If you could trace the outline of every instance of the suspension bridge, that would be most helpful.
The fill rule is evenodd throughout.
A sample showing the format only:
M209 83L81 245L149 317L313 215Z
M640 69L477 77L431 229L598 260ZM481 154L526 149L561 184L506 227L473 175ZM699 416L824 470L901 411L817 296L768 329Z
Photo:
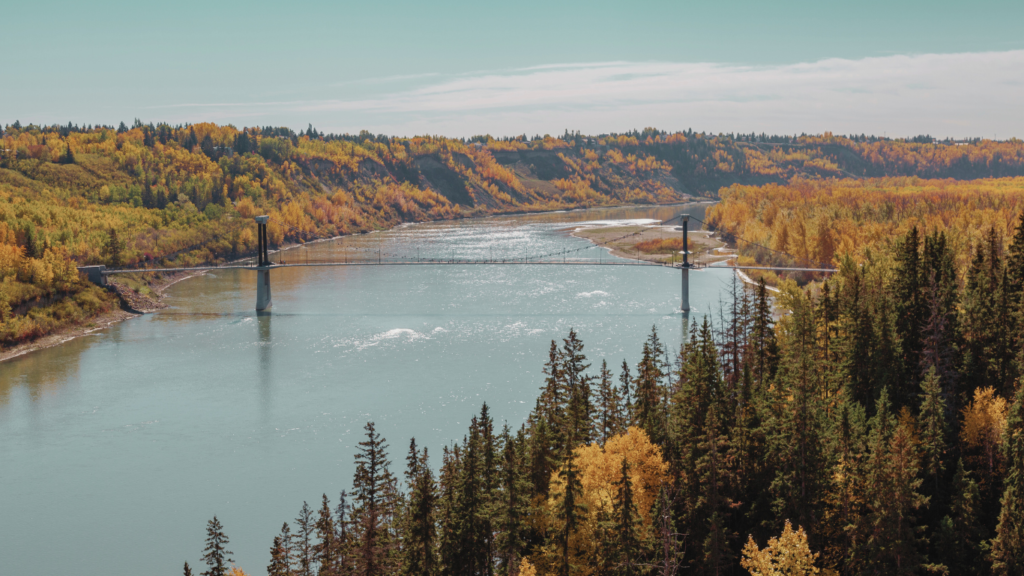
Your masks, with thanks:
M284 251L277 251L280 261L272 262L267 230L269 216L255 216L257 231L257 256L246 261L219 265L185 267L108 269L104 265L78 267L94 283L105 286L110 275L145 273L169 273L236 269L256 271L256 310L262 312L272 308L270 273L273 269L294 267L415 266L623 266L677 269L681 271L681 312L690 312L689 293L689 271L710 267L738 270L748 270L833 273L835 269L820 265L803 267L765 266L749 266L730 264L726 261L710 262L690 261L688 234L689 220L706 223L688 214L680 214L658 224L665 225L677 221L681 224L683 246L680 262L655 262L642 260L639 255L635 260L622 258L612 260L574 259L569 258L590 249L607 247L612 243L642 233L637 232L607 241L578 248L533 255L526 253L517 258L499 258L473 259L459 258L453 253L451 258L384 258L379 251L376 260L339 261L309 260L307 255L294 261L285 260ZM736 241L743 241L771 252L786 254L731 235ZM325 238L318 238L315 240L332 240Z

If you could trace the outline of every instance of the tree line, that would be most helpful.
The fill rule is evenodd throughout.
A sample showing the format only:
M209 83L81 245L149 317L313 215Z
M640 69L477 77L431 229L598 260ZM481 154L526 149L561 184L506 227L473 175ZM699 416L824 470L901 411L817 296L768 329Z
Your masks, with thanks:
M969 266L962 271L943 231L910 232L860 265L845 257L836 276L801 289L790 282L773 299L763 281L753 290L733 283L730 300L715 320L704 317L677 351L670 351L653 327L637 365L593 366L576 331L550 346L539 396L525 423L517 429L497 425L485 403L460 442L443 448L439 464L431 465L427 449L410 442L401 479L385 441L371 422L358 450L352 489L312 507L307 503L273 540L267 570L272 576L411 575L460 574L480 576L702 574L1024 574L1024 282L1024 219L1005 250L993 231L973 248ZM224 575L228 563L214 552L223 530L211 523L206 575Z

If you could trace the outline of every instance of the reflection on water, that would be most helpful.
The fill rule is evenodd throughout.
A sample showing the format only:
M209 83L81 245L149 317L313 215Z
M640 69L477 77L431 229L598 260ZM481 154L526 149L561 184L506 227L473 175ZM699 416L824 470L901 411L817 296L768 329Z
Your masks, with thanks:
M255 273L242 270L220 270L172 286L166 298L169 309L0 365L0 553L4 574L71 573L87 576L136 574L139 566L154 566L159 573L175 573L185 560L199 564L205 522L216 513L227 529L238 564L250 574L262 574L271 538L303 503L350 488L354 456L365 422L372 419L391 445L391 460L398 463L410 436L437 455L441 447L463 436L470 417L486 400L496 421L518 427L534 404L549 342L577 329L591 363L635 364L653 324L671 350L688 338L690 316L679 312L679 270L655 267L481 266L283 268L272 272L274 300L270 315L255 314ZM564 232L582 222L668 219L680 209L661 207L574 212L423 224L311 246L280 257L317 259L399 257L507 258L576 249L590 245ZM713 312L729 271L708 269L690 272L693 322ZM41 553L51 541L62 541L62 554ZM590 249L579 256L598 259L602 249Z

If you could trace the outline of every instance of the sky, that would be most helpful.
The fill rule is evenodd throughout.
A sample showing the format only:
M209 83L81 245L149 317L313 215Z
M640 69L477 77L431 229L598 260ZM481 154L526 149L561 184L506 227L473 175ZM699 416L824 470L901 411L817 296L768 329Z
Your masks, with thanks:
M288 126L336 133L366 131L395 135L439 134L450 136L621 132L651 126L670 131L871 134L897 136L1024 138L1024 1L866 0L851 2L734 0L653 2L561 1L340 1L242 2L234 0L157 2L36 0L6 3L0 65L0 122L102 124L153 122Z

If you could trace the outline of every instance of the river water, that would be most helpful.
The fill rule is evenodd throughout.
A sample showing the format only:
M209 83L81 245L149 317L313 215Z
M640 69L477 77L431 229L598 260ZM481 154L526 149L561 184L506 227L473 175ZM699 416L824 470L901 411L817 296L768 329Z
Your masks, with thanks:
M178 283L167 292L170 308L0 365L0 573L13 575L72 574L79 576L179 574L184 561L199 566L206 521L216 514L225 526L237 564L251 574L264 574L272 538L307 500L314 508L325 492L334 504L341 489L350 489L356 446L369 419L389 442L393 472L402 473L410 437L430 449L436 466L443 446L464 436L471 416L487 401L496 422L518 427L534 405L550 341L563 338L572 326L579 332L594 373L604 357L616 375L623 358L635 365L653 324L672 351L679 348L684 330L678 270L654 267L462 266L283 268L272 272L273 313L255 314L255 273L239 270L219 271ZM590 245L567 232L576 226L668 219L681 207L607 209L411 225L283 253L285 260L360 258L515 258ZM714 313L731 273L714 269L691 273L692 317ZM603 249L591 248L572 258L613 259ZM703 207L687 207L688 212L702 217Z

